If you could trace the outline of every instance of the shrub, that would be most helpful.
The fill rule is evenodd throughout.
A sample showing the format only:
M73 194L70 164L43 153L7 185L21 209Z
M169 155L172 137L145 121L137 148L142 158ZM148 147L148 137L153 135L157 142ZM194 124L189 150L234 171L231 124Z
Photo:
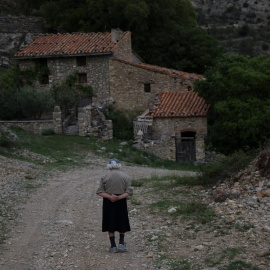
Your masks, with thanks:
M17 100L18 104L18 109L22 114L23 116L27 118L40 119L42 114L50 112L54 109L55 102L53 98L50 93L46 92L37 91L29 87L23 87L18 94Z
M134 118L140 114L137 110L116 110L112 107L108 107L108 108L104 110L104 115L105 113L106 118L112 120L113 124L113 130L114 136L116 139L125 140L132 140L133 138L133 122ZM140 163L141 162L137 163L140 164Z
M49 129L45 129L42 131L42 135L45 136L54 135L55 133L53 129L51 128L47 128Z
M1 133L0 142L0 146L7 148L10 148L16 145L16 140L13 139L15 138L12 138L8 132L3 132Z
M201 166L201 174L199 177L201 184L206 185L214 185L219 184L229 179L238 172L242 169L246 167L252 159L253 158L249 155L248 155L241 151L240 151L228 156L224 157L219 161L215 163L210 163L206 165Z
M0 96L0 105L1 109L0 114L0 118L6 120L26 118L31 119L40 119L41 115L52 111L55 103L53 98L50 93L46 92L35 91L33 88L28 87L24 87L20 89L13 93L9 93L7 92Z
M70 114L70 110L78 107L81 99L83 96L86 97L92 97L93 95L93 91L91 86L84 86L76 84L77 79L77 75L76 74L72 74L67 77L66 81L58 85L57 85L52 88L51 93L55 100L57 105L60 106L61 110L64 114L65 116Z

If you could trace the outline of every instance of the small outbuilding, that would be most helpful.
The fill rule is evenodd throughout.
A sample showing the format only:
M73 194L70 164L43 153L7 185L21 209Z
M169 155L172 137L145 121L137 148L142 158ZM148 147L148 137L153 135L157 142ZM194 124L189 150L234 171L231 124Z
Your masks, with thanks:
M158 94L158 95L153 103L153 107L147 111L134 122L134 134L139 143L138 145L147 151L165 159L174 160L181 162L185 162L200 161L204 160L205 156L204 142L207 135L207 114L210 107L202 97L199 97L197 93L193 92L164 92Z

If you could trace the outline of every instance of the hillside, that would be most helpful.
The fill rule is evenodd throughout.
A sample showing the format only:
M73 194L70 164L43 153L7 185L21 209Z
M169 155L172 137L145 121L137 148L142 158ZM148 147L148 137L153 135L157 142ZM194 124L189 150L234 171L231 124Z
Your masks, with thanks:
M198 25L203 28L211 35L217 38L221 46L225 48L225 51L238 53L253 56L264 54L270 55L270 27L268 23L270 16L270 9L268 0L257 1L255 0L231 0L227 1L215 0L190 0L198 12ZM12 62L13 54L21 48L25 44L29 43L33 38L36 35L44 32L44 22L41 17L37 17L40 12L36 9L39 5L40 1L35 2L14 0L0 0L0 66L9 66Z
M226 51L239 53L254 56L260 54L270 54L269 44L270 46L270 28L268 22L270 15L269 1L265 0L260 1L242 0L231 0L227 1L215 0L191 0L198 13L198 25L206 29L208 33L216 37L219 41L220 45L224 47Z

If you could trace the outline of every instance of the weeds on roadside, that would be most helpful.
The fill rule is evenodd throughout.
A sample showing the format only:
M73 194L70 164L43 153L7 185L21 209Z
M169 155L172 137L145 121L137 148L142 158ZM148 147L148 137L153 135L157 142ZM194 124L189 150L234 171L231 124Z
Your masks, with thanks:
M243 251L243 248L240 248L231 247L224 249L219 253L221 254L213 254L205 259L205 263L209 266L212 267L220 265L225 259L229 261L230 263L239 253L240 255Z
M103 141L90 137L83 137L75 135L71 136L61 135L57 134L53 136L43 136L30 133L25 131L20 128L14 128L13 130L19 138L19 141L16 146L12 151L1 151L1 145L0 147L0 151L6 156L10 155L17 159L18 157L12 153L19 149L26 149L35 153L50 157L57 160L53 163L43 165L52 168L63 168L69 166L79 166L84 164L84 159L89 151L97 155L108 158L113 157L117 158L128 165L133 164L158 168L162 168L178 170L189 170L198 171L198 167L197 167L191 163L179 163L172 161L164 160L140 150L132 146L132 141L128 141L122 144L123 141L115 140ZM44 131L46 135L52 135L51 131ZM19 158L31 162L34 160Z
M176 218L180 216L183 220L193 220L197 222L195 223L205 224L210 222L216 217L214 209L200 202L185 202L169 200L161 200L157 202L150 205L150 207L153 211L157 210L167 214L174 218ZM167 211L171 208L175 208L175 210L172 214Z
M184 259L175 259L168 257L167 257L164 256L159 259L155 261L156 264L158 268L164 267L165 269L176 270L191 270L193 269L190 262L188 260Z
M252 156L245 153L241 151L237 152L236 152L230 156L223 157L221 160L215 163L210 163L206 165L203 165L199 168L201 168L201 173L199 177L198 175L198 180L200 181L202 185L214 185L219 184L228 179L247 166L252 159Z
M169 190L175 187L182 186L194 186L199 185L199 181L197 177L187 176L172 175L168 175L160 177L156 175L152 175L150 178L146 178L138 179L132 181L132 185L137 187L144 186L149 186L164 190Z
M238 260L240 261L235 261L226 266L222 267L221 270L260 270L260 268L249 263L245 263L245 262Z

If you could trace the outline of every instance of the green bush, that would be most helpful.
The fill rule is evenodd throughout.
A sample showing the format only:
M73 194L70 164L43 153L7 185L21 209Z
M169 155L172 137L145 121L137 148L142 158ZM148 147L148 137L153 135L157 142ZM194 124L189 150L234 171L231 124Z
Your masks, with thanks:
M93 91L91 86L84 86L76 84L77 80L77 76L76 74L72 74L67 77L66 81L58 85L56 85L52 88L51 93L55 100L57 105L60 106L62 112L65 116L70 114L70 110L78 107L81 99L83 97L92 97L93 95Z
M5 148L10 148L16 145L16 141L12 140L12 138L10 137L8 133L4 132L2 132L1 135L0 142L0 146L1 146Z
M104 111L106 118L112 120L113 124L113 133L115 138L121 140L132 140L133 138L133 123L134 119L141 113L137 110L116 110L112 107L107 107Z
M18 93L17 99L18 109L22 114L24 117L32 119L40 119L42 114L52 112L54 107L55 103L55 102L53 98L50 93L46 92L36 91L33 89L29 87L23 87Z
M219 161L215 163L210 163L206 165L202 165L201 168L201 173L199 177L199 179L202 185L215 185L223 182L229 179L238 172L242 169L246 167L252 159L251 155L249 155L241 151L239 151L229 156L225 156Z
M47 128L49 129L45 129L42 131L42 135L44 136L48 136L56 134L55 133L53 129L51 128Z
M1 106L0 115L0 119L6 120L26 118L31 119L40 119L41 115L52 111L55 103L53 98L50 93L46 92L36 91L32 88L28 87L24 87L16 90L18 91L11 93L7 92L0 96L0 108Z

